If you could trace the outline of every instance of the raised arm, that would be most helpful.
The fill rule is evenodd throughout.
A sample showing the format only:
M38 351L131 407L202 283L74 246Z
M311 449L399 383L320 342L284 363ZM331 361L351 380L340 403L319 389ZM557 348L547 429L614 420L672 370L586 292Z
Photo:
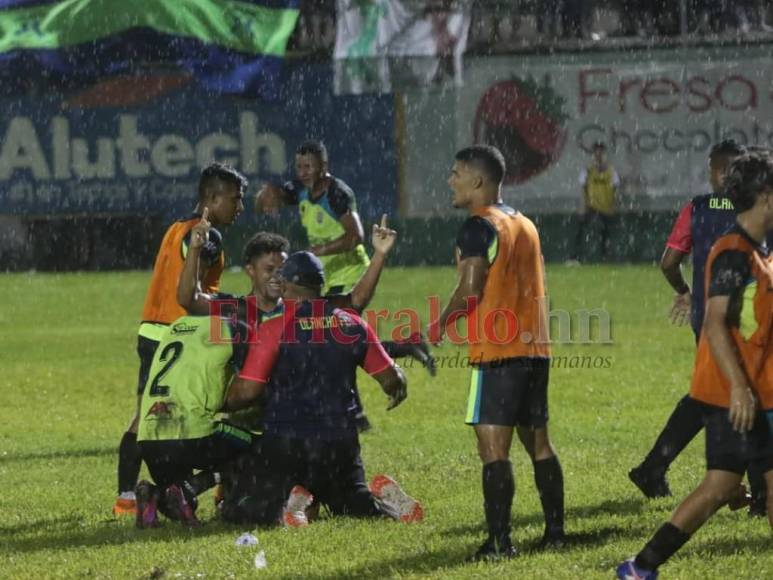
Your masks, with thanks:
M361 311L365 309L372 299L386 261L386 257L394 245L397 235L395 231L388 228L387 221L387 214L382 214L381 223L373 225L372 236L373 253L369 267L352 290L350 298L352 307L356 310Z
M208 219L208 208L205 208L200 221L191 231L190 241L184 264L177 287L177 298L178 304L191 314L205 315L209 313L209 306L212 296L201 292L200 281L203 277L204 271L201 267L201 253L208 239L208 235L211 225Z

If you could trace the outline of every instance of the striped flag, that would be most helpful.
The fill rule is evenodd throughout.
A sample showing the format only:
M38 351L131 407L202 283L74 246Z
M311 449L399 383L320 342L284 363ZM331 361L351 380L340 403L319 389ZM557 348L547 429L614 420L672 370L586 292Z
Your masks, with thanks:
M277 83L288 40L298 20L298 0L0 0L0 91L6 94L27 90L34 86L67 88L80 85L108 75L133 73L150 65L167 64L179 67L211 92L270 98L276 97Z

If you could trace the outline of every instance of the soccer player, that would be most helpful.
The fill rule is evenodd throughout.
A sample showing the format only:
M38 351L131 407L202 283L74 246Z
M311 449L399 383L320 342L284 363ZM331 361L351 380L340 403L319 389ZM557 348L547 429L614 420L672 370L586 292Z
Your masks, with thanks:
M474 427L481 460L484 507L489 537L475 555L475 559L509 558L517 553L510 540L510 512L515 490L513 471L509 458L514 429L533 463L535 482L540 495L546 526L542 542L544 547L557 546L564 542L564 498L562 469L548 435L548 378L550 363L543 261L538 233L533 223L521 213L503 204L500 191L505 169L504 158L499 150L490 146L475 145L457 152L449 180L454 206L469 213L457 237L458 281L452 296L439 317L428 329L430 341L437 344L450 323L461 314L467 316L467 338L472 366L469 401L466 422Z
M137 409L127 430L122 437L119 449L118 476L118 495L112 512L117 515L135 514L135 499L134 492L141 465L141 461L136 441L138 423L139 401L148 378L151 362L162 335L169 324L186 313L176 302L176 289L190 241L190 231L200 220L202 212L206 210L213 225L217 228L230 225L243 210L243 196L248 181L237 171L226 165L214 163L202 170L199 182L197 205L192 216L176 222L169 227L163 239L155 261L153 272L142 312L142 322L139 329L137 350L140 360L140 366L137 387L138 400ZM214 229L201 255L202 265L200 269L202 286L210 292L217 292L224 265L224 257L221 247L221 235Z
M725 191L737 212L735 226L712 245L706 264L706 311L691 383L690 396L702 405L705 421L707 470L703 481L675 510L669 522L661 526L637 556L620 564L616 571L619 578L656 578L658 568L680 549L707 520L736 494L744 472L752 460L762 462L768 489L767 508L769 523L773 526L773 358L770 354L773 346L773 257L764 242L766 233L773 229L773 156L764 152L751 152L738 157L730 166L725 179Z
M580 183L582 190L582 215L576 236L574 253L570 262L577 264L581 261L583 242L583 235L586 227L593 221L597 219L601 221L602 227L602 259L606 257L609 247L609 233L615 211L617 190L621 181L615 169L606 159L606 145L601 142L595 142L592 148L593 159L591 164L581 172Z
M683 324L688 316L697 344L704 315L704 268L712 244L734 224L735 214L731 201L723 192L724 175L731 162L746 150L733 140L725 140L713 146L709 155L709 180L713 192L695 197L682 208L670 234L660 263L664 276L676 293L669 318L676 324ZM686 394L677 404L660 435L642 463L629 472L629 479L649 498L670 496L671 492L665 475L670 465L703 427L700 405ZM681 271L681 263L691 252L693 266L692 291L685 281Z
M288 182L280 189L274 186L266 186L256 195L255 206L257 212L277 210L281 205L298 205L299 215L310 245L309 250L320 258L325 268L327 279L324 294L347 293L365 272L369 261L363 245L364 235L357 208L354 192L346 183L328 172L328 154L325 145L318 141L306 141L297 148L295 156L296 179Z
M264 399L264 431L255 465L236 485L234 493L227 498L222 512L223 518L229 521L271 524L279 520L290 526L308 525L305 511L315 498L334 514L362 517L386 515L404 521L418 521L424 516L421 505L405 494L391 477L377 476L367 487L361 458L355 416L354 386L357 366L361 367L379 383L390 400L388 409L393 409L407 397L407 382L402 371L385 352L372 329L351 310L341 310L320 294L324 284L324 272L321 262L310 252L295 252L280 268L280 277L285 305L285 315L262 323L242 370L229 389L226 410L237 410L251 405L259 398Z

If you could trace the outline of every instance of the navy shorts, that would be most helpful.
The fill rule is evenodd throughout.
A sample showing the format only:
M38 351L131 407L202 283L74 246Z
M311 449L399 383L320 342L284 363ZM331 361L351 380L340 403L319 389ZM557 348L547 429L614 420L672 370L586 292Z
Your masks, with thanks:
M703 404L703 413L705 428L707 469L732 472L741 475L745 472L749 464L753 462L759 465L763 473L773 470L773 411L758 411L752 430L744 433L735 432L729 418L729 412L727 408Z
M473 366L472 370L466 419L466 423L472 425L485 425L518 426L536 428L544 427L548 421L548 391L550 359L518 357Z

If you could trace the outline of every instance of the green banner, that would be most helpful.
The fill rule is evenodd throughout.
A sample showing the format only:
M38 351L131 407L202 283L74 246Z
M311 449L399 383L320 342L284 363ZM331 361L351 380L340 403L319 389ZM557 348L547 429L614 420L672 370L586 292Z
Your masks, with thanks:
M121 3L114 0L64 0L56 3L0 12L0 53L23 49L57 49L94 41L135 28L148 28L161 33L197 39L203 42L249 54L283 56L288 38L294 29L299 13L297 9L270 8L239 0L127 0Z

